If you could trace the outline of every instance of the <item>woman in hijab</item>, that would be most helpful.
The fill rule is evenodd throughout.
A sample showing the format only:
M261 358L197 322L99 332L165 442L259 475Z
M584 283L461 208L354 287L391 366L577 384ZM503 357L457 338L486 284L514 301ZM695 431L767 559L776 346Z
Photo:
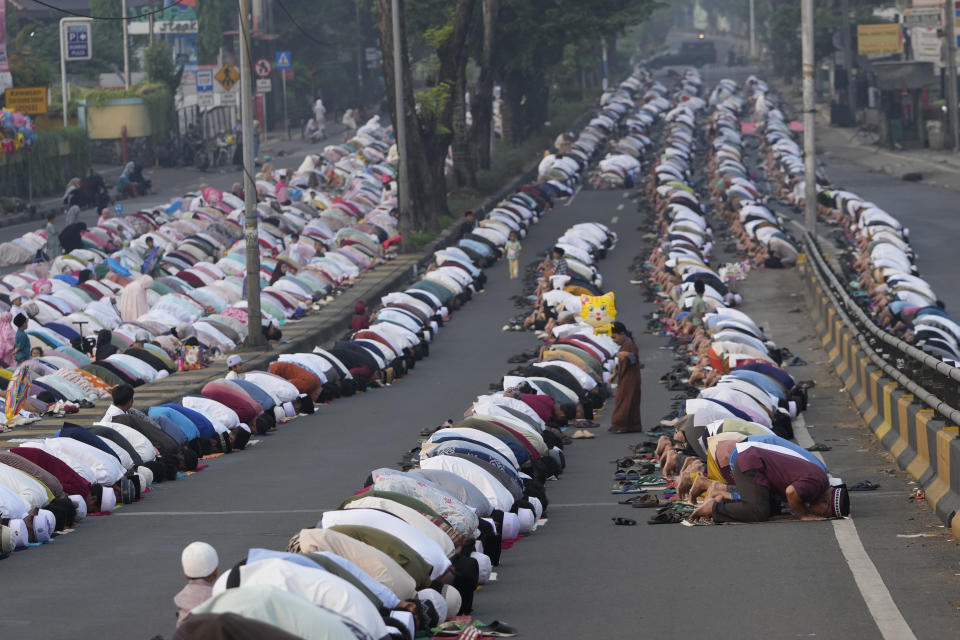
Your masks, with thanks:
M0 316L0 365L5 366L12 366L15 362L14 354L16 333L12 323L13 321L13 315L9 312L3 312Z
M641 378L638 348L624 325L619 322L613 322L611 333L612 340L621 348L616 355L617 367L614 377L617 384L615 405L612 417L610 431L618 433L641 432L642 428L640 405L641 397Z
M76 222L80 212L80 209L78 205L72 205L66 210L64 221L67 226Z
M287 273L287 264L279 260L271 276L269 284L273 285Z
M85 222L76 222L67 226L60 232L59 237L60 244L64 253L69 253L74 250L83 248L82 233L88 228Z
M118 193L126 197L134 198L139 195L137 185L133 180L133 176L135 165L132 161L126 164L117 182L116 188Z
M95 352L95 361L99 362L105 360L118 351L116 346L111 343L111 332L106 329L101 329L97 335L97 342Z
M123 321L128 322L134 322L149 311L149 305L147 297L147 293L153 283L153 279L148 275L142 275L123 288L118 303L120 314Z

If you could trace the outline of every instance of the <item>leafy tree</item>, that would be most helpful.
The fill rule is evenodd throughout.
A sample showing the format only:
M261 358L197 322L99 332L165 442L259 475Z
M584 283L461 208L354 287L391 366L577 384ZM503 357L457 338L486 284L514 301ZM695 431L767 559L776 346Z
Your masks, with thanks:
M219 51L223 45L223 31L228 27L225 21L237 22L236 0L199 0L196 7L198 30L198 59L200 64L211 64L215 62Z

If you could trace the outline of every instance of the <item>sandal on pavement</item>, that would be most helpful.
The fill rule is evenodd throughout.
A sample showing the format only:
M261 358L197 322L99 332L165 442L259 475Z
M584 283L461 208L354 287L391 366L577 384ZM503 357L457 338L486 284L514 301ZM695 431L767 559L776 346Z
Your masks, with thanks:
M864 480L856 483L848 488L848 491L871 491L876 489L881 486L868 480Z
M649 494L643 494L635 495L630 497L625 500L619 501L619 504L626 505L632 505L637 502L644 498Z
M611 494L630 494L645 493L646 491L641 485L635 484L630 484L615 486L611 489Z
M652 494L645 494L635 497L639 498L631 504L633 508L653 508L661 506L659 498Z
M676 524L682 522L684 518L674 511L667 509L669 510L664 510L653 516L648 520L648 524Z
M611 518L615 525L622 526L632 526L636 525L636 521L632 519L628 518L619 517Z

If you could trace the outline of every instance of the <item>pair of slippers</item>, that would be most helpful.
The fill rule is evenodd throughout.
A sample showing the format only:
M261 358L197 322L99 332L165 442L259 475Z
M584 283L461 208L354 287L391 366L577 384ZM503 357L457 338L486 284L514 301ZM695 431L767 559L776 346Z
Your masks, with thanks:
M629 505L635 508L653 508L662 506L660 499L656 496L647 493L638 495L619 502L622 504Z
M594 439L595 435L589 431L585 429L577 429L570 437L573 439Z

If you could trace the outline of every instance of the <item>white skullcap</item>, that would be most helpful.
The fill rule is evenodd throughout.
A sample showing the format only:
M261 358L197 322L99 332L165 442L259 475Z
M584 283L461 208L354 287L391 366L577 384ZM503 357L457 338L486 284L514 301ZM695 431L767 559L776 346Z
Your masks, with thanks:
M476 552L471 553L471 557L477 561L479 568L479 584L484 584L488 583L492 570L492 563L490 557L484 554Z
M228 368L231 368L243 362L241 356L235 354L227 357L226 362Z
M483 553L484 551L483 545L482 543L479 539L479 536L477 536L478 539L474 539L474 548L476 552Z
M15 548L12 531L8 526L0 525L0 555L6 555L13 552L14 548Z
M141 487L142 490L147 488L153 483L154 479L154 475L152 471L148 467L142 466L138 466L136 471L141 477L142 482Z
M293 406L292 402L285 402L282 407L284 412L287 418L291 418L296 417L296 411Z
M533 531L536 520L534 512L531 509L523 508L518 509L519 529L522 534L528 534Z
M142 497L143 492L149 485L147 478L143 473L137 471L136 474L139 480L140 484L140 491Z
M80 520L84 519L87 515L87 506L86 502L82 496L78 495L70 495L69 498L72 501L76 508L76 520Z
M556 275L550 277L550 284L554 290L562 290L571 279L570 276L564 275Z
M429 601L433 606L441 622L447 619L448 608L445 598L438 592L430 587L417 592L417 599L423 601Z
M33 519L34 534L37 542L45 543L51 541L51 536L56 526L56 519L52 512L44 509L40 509Z
M21 549L27 547L29 540L28 530L25 523L22 519L13 519L8 522L11 533L14 549Z
M116 505L117 501L116 496L111 486L104 486L103 488L101 501L100 512L106 513L110 513Z
M491 518L480 518L490 524L492 526L494 534L495 536L498 532L499 534L500 527L498 527L497 523Z
M519 535L519 527L520 525L518 515L507 511L503 517L503 522L502 541L511 541L517 539Z
M200 541L195 541L185 547L181 555L181 559L184 575L188 578L192 579L199 578L204 578L211 575L218 568L219 560L216 550L210 544Z
M389 612L391 618L397 621L405 627L409 633L409 637L414 637L415 633L415 622L412 612L393 610ZM399 629L396 634L392 633L390 635L399 635Z
M543 508L542 503L539 498L533 497L528 497L527 499L531 504L533 506L536 518L539 519L542 517L543 512Z
M458 615L462 604L462 599L461 595L457 589L451 585L444 585L442 591L447 607L447 620L451 620Z
M798 414L798 407L796 401L791 401L788 401L789 414L791 418L796 418Z
M286 414L282 406L278 404L273 407L273 411L276 422L279 423L286 419Z

